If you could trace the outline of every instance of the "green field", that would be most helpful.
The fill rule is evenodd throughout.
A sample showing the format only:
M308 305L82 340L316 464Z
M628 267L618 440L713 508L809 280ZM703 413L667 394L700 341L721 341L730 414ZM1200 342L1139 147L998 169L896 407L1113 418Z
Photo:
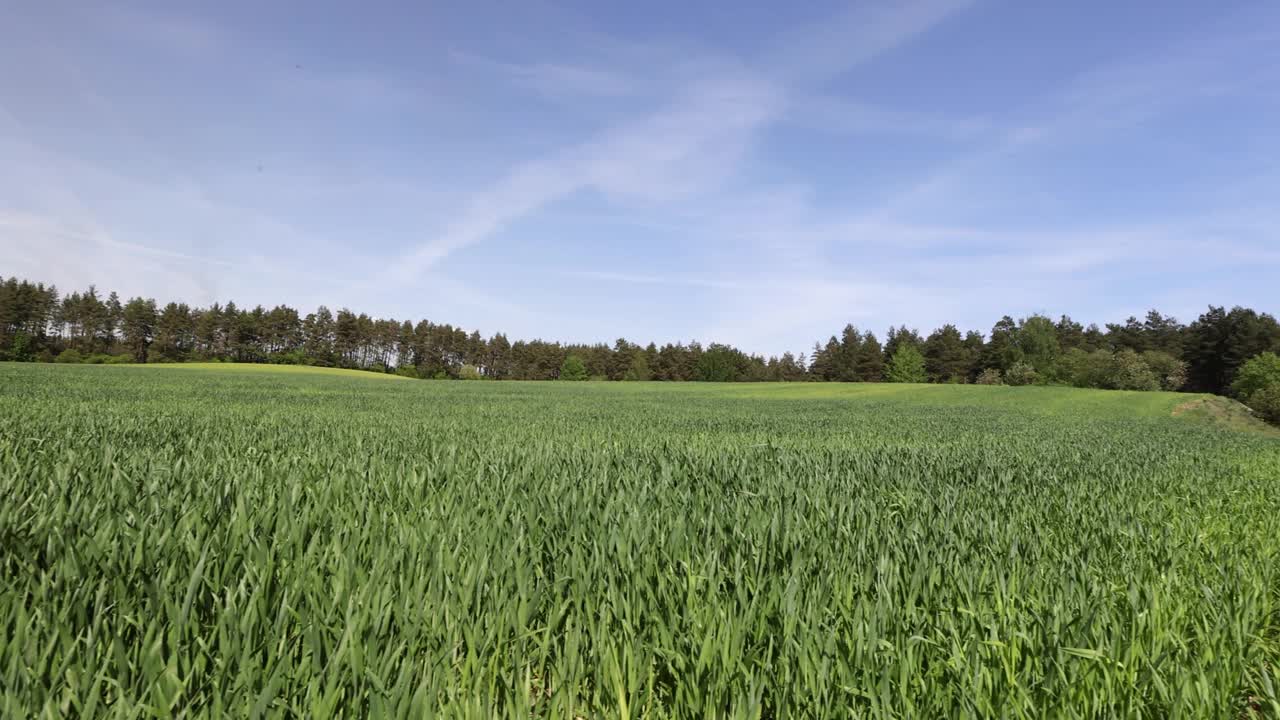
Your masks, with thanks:
M370 374L243 367L1 365L0 372L0 717L218 716L574 717L1280 717L1280 440L1198 396L1063 389L961 386L388 382Z

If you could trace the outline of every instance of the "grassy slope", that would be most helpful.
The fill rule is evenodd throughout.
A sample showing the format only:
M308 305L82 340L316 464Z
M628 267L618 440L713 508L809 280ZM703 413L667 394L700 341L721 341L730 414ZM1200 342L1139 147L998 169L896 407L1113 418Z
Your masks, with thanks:
M506 385L558 388L557 393L598 387L600 392L639 396L668 393L741 398L815 400L857 400L948 407L964 406L1003 407L1019 411L1051 414L1088 411L1107 417L1175 417L1229 431L1238 431L1280 438L1280 430L1255 419L1236 401L1205 394L1153 392L1122 392L1059 387L996 387L952 385L866 383L581 383L523 382ZM90 366L96 371L145 369L150 372L212 373L218 375L272 376L283 381L291 377L406 381L402 376L348 369L303 366L224 363L165 364Z
M1269 425L1258 419L1240 402L1224 397L1209 395L1198 395L1187 399L1176 406L1172 412L1174 416L1229 431L1238 431L1262 435L1274 438L1280 438L1280 427Z
M351 377L374 379L406 380L410 378L384 373L378 373L359 370L292 365L276 365L241 363L191 363L169 364L158 363L138 365L130 364L105 367L141 368L160 370L179 370L187 372L196 372L203 371L225 373L274 373L300 375Z

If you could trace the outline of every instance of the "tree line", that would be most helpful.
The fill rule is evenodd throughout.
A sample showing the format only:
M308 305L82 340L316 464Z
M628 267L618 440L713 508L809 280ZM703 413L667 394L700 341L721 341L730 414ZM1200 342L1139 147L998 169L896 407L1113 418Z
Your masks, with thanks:
M1129 390L1180 390L1227 394L1246 360L1267 352L1280 352L1280 325L1272 315L1241 307L1212 307L1188 325L1152 309L1142 320L1132 316L1123 323L1085 326L1065 315L1056 320L1040 315L1000 318L986 335L947 324L925 335L904 326L890 327L882 343L875 333L851 325L805 352L763 357L720 343L637 344L621 338L612 344L570 344L540 340L510 340L501 332L485 338L480 332L432 322L374 318L345 308L333 312L324 305L305 315L288 306L242 308L231 302L201 307L137 297L124 301L113 291L104 296L94 287L61 295L56 287L15 278L0 279L0 360L151 363L197 361L301 364L362 369L425 378L543 380L572 379L692 381L803 381L1058 384Z

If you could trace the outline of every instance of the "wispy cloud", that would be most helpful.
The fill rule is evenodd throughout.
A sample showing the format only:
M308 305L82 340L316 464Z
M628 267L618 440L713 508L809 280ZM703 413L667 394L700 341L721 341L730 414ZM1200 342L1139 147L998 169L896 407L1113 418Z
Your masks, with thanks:
M398 317L423 317L527 337L672 336L728 341L756 351L796 350L851 320L876 330L904 320L923 327L951 320L980 330L1004 312L1065 311L1101 321L1166 298L1175 310L1273 295L1265 273L1280 268L1275 242L1279 102L1270 90L1280 79L1280 14L1267 2L1234 13L1210 7L1148 19L1159 31L1137 38L1103 35L1082 54L1048 43L1043 57L1009 74L1020 82L966 75L976 92L920 92L940 64L970 73L956 41L1001 43L1037 22L998 4L952 0L857 0L830 16L793 8L789 26L746 13L732 30L708 24L636 26L607 8L518 10L518 33L494 27L467 5L397 10L396 21L420 20L439 36L347 33L345 12L319 11L307 27L268 43L259 16L220 7L18 8L0 34L0 268L71 287L92 282L163 298L342 306ZM1089 10L1054 16L1078 23L1062 32L1088 32ZM971 24L946 23L972 7Z
M548 97L563 97L592 96L613 97L634 94L641 78L609 70L577 64L553 62L537 62L526 64L502 61L459 50L452 50L449 57L457 64L503 78L518 86Z
M519 165L493 186L475 196L441 235L423 244L399 263L393 277L401 283L411 281L456 251L482 241L515 220L555 200L582 190L595 190L608 196L652 201L690 193L717 181L735 164L754 131L777 114L782 103L774 88L748 77L722 76L703 80L661 110L638 121L607 130L591 140L566 149L550 157Z
M971 139L990 129L992 125L990 119L967 116L957 117L948 115L900 110L830 95L814 94L794 98L787 114L787 121L800 127L834 133L862 134L866 133L928 137L955 141Z
M207 302L214 299L205 278L209 267L229 267L228 263L209 258L199 258L117 240L103 227L87 226L59 219L0 210L0 246L4 247L5 266L9 273L54 283L67 290L80 289L110 277L113 281L112 288L127 296L134 294L157 293L194 302Z
M561 270L556 273L564 277L600 281L610 283L621 283L639 285L648 285L672 287L689 287L721 290L725 289L742 290L760 286L759 284L744 280L732 280L721 277L709 277L687 274L668 274L662 275L590 270Z
M904 41L926 32L956 13L973 5L975 0L873 0L852 3L842 12L833 17L825 17L811 24L782 32L768 55L767 68L789 80L817 84L851 70L859 65L902 45Z
M980 142L959 151L929 169L923 176L885 202L874 217L880 219L912 215L950 203L1005 202L1017 195L1009 191L1009 168L1033 152L1093 142L1110 133L1135 127L1168 113L1230 93L1266 94L1280 78L1276 63L1255 67L1259 56L1272 56L1280 64L1280 33L1275 30L1280 16L1268 3L1230 14L1190 39L1085 70L1063 86L1049 88L1042 96L1007 115L1004 128L980 136ZM1019 191L1030 192L1024 184Z
M421 245L400 262L393 277L403 283L435 266L455 252L479 242L544 205L578 191L592 189L609 196L652 201L714 188L735 167L763 128L780 118L787 108L787 87L774 79L814 78L842 72L901 44L969 4L958 0L922 0L915 2L863 6L828 23L812 26L787 36L777 48L773 66L782 70L781 74L752 71L733 63L706 62L705 74L685 84L661 109L638 121L608 129L595 138L546 158L517 165L492 187L479 193L443 233Z

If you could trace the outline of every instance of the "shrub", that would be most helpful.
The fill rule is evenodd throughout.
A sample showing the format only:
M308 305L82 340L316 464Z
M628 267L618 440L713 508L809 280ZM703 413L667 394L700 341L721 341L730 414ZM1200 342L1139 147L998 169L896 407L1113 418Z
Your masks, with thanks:
M269 362L276 364L301 365L309 365L313 363L311 359L303 350L294 350L290 351L276 353L269 357Z
M1280 424L1280 383L1273 383L1257 390L1249 398L1247 403L1254 412L1265 420L1275 424Z
M1034 384L1038 378L1038 374L1033 366L1027 363L1019 361L1014 363L1005 374L1005 383L1012 386L1024 386Z
M24 332L19 331L14 335L11 348L8 354L8 359L22 362L33 360L33 345L31 336Z
M1070 347L1057 361L1062 381L1076 387L1095 387L1091 383L1092 378L1093 356L1079 347Z
M1004 384L1001 372L998 368L987 368L980 373L975 381L978 385L1002 385Z
M60 363L82 363L85 359L83 355L75 348L69 348L64 350L55 358L55 362Z
M1156 376L1137 353L1130 349L1123 349L1112 356L1111 366L1107 376L1107 388L1119 390L1153 391L1160 389L1160 383Z
M1107 350L1099 349L1088 353L1083 353L1083 359L1077 356L1077 363L1070 383L1077 387L1105 389L1116 389L1116 377L1115 354Z
M1248 360L1239 370L1231 388L1236 397L1243 399L1250 398L1259 391L1270 386L1280 385L1280 356L1272 352L1264 352Z
M588 372L582 360L577 355L570 355L565 358L560 368L559 379L567 381L584 381L588 379Z
M484 379L478 368L474 365L464 364L458 369L458 379L463 380L480 380Z
M1145 351L1141 356L1143 362L1148 366L1158 379L1160 385L1160 389L1168 391L1179 391L1187 382L1187 364L1170 354L1158 351Z
M1148 362L1147 355L1141 356L1132 350L1125 349L1115 353L1100 349L1089 353L1075 347L1062 356L1059 366L1062 372L1062 380L1076 387L1121 390L1148 391L1179 388L1186 380L1186 365L1165 353L1149 353L1152 364Z

